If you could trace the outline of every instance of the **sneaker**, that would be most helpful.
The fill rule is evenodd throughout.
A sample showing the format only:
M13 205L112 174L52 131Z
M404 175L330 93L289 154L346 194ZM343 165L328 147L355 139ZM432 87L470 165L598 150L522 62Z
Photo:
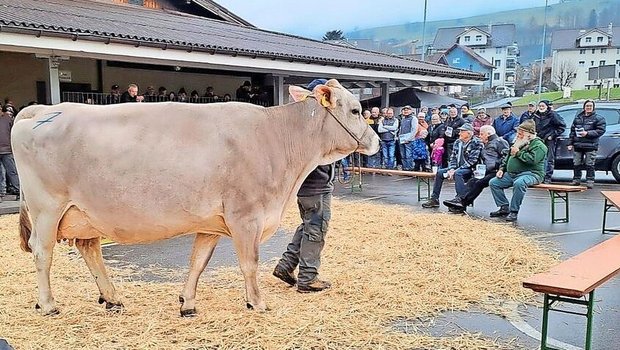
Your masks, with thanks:
M296 278L294 277L292 273L288 271L284 268L279 265L277 265L274 270L273 272L273 276L274 276L293 287L297 282Z
M423 208L436 208L440 206L439 200L432 198L431 199L424 203L422 205Z
M586 186L588 189L592 189L594 186L594 182L593 180L589 180L586 182Z
M518 212L511 212L505 217L505 221L512 222L516 221L518 216Z
M330 282L321 280L317 278L316 277L313 281L308 284L298 285L297 290L298 292L303 293L311 293L318 292L331 288L331 284Z
M443 201L443 204L447 207L451 209L461 209L465 208L465 206L460 198L453 198L455 199Z
M506 216L511 213L510 212L509 209L507 205L504 205L500 207L499 210L490 213L490 217L502 217Z
M466 210L463 206L463 208L453 207L449 207L448 212L454 214L464 214Z
M549 184L551 183L551 179L544 179L542 183L545 184Z
M570 184L571 185L575 186L579 186L581 183L579 179L573 179Z

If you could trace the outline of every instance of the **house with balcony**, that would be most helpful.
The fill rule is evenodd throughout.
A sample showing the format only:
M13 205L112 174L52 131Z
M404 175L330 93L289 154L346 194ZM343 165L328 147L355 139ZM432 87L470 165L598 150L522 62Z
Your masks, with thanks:
M559 86L569 86L573 89L587 89L597 87L601 84L607 85L608 81L612 87L620 87L620 28L609 24L608 28L600 28L565 30L560 30L552 32L552 80ZM595 67L612 66L615 65L615 77L611 79L589 79L589 69Z
M459 55L463 58L468 57L476 60L479 64L470 63L472 70L487 75L487 63L492 65L487 86L491 88L502 85L514 88L515 84L515 77L519 52L518 46L516 42L516 28L514 24L500 24L496 25L440 28L436 33L431 49L431 53L444 53L447 58L450 54L449 50L457 52L452 53L453 59L447 61L450 66L466 69L470 68L468 63L465 68L460 62ZM477 57L482 58L485 62L480 61ZM456 57L458 62L453 62Z

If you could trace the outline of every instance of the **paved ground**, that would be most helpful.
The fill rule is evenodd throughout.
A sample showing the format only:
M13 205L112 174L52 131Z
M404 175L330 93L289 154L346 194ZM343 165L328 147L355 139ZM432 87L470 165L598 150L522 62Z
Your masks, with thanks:
M562 253L564 258L572 256L610 237L600 233L603 203L599 190L619 190L611 175L601 174L594 190L571 195L571 211L570 224L550 224L550 202L548 192L540 190L530 190L522 207L517 225L525 229L527 235L539 240L552 242ZM474 309L467 312L447 313L437 319L421 321L402 321L394 327L409 332L413 326L435 335L453 335L464 331L479 332L491 338L497 338L505 342L513 341L523 348L530 349L537 348L540 325L541 310L534 307L515 307L515 317L510 320L487 314ZM140 266L158 266L186 270L193 237L185 236L148 245L105 246L104 255L109 263L134 264ZM596 307L594 320L593 349L620 349L620 293L620 278L615 278L596 290ZM345 199L363 199L389 203L410 205L413 211L423 211L417 200L415 183L412 179L374 175L364 175L364 192L351 194L350 188L339 185L335 194ZM573 350L583 346L585 329L585 318L562 314L552 314L550 318L550 336L563 342L554 344L557 348ZM261 261L268 261L279 257L291 237L279 232L261 247ZM222 239L208 267L237 265L230 240ZM468 214L489 220L488 213L496 209L489 192L485 191ZM559 170L553 181L569 181L572 173ZM442 200L454 197L453 187L449 184L443 188ZM0 202L0 210L16 210L17 202ZM620 215L612 216L610 222L611 226L620 227ZM158 277L145 275L143 279L155 279ZM447 211L443 206L439 211Z

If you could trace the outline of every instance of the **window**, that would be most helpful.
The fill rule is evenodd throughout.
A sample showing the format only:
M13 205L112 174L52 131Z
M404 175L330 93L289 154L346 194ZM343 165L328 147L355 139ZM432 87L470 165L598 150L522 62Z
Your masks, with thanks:
M586 49L580 49L580 53L579 51L580 54L585 54L586 53Z
M592 49L591 52L593 54L595 54L596 50L597 49Z
M476 35L475 40L477 42L481 42L482 40L482 35Z
M585 61L579 61L578 64L579 67L585 67Z
M602 43L604 39L604 37L600 36L598 37L597 38L597 43Z
M501 67L501 60L495 60L495 67Z
M469 36L465 36L464 39L465 42L470 42L471 37Z
M501 47L497 47L496 50L496 54L501 54L503 50L502 49Z
M455 64L459 64L460 62L460 58L456 57L458 58L453 58L452 63Z
M500 78L500 73L494 73L493 76L493 80L499 80Z
M620 60L616 60L616 65L619 65L620 67Z
M606 62L605 60L601 60L600 62L599 60L599 66L604 66Z
M590 66L594 66L594 61L591 61L591 62Z
M606 48L602 48L601 51L602 54L607 53L607 49Z
M479 53L485 53L486 49L485 51L485 48L480 48L479 51Z
M590 37L586 37L585 40L586 43L588 43L592 42L592 38Z

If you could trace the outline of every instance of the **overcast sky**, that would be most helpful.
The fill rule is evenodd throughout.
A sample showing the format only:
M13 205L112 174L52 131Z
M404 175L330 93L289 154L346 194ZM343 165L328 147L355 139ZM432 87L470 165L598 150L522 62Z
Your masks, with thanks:
M324 33L330 30L340 29L345 32L364 28L423 21L424 0L381 0L377 1L361 0L307 1L272 0L215 0L220 4L259 28L320 39ZM513 1L491 0L428 0L427 21L453 19L506 10L543 6L546 0L525 0ZM556 4L559 0L549 0L549 4Z

